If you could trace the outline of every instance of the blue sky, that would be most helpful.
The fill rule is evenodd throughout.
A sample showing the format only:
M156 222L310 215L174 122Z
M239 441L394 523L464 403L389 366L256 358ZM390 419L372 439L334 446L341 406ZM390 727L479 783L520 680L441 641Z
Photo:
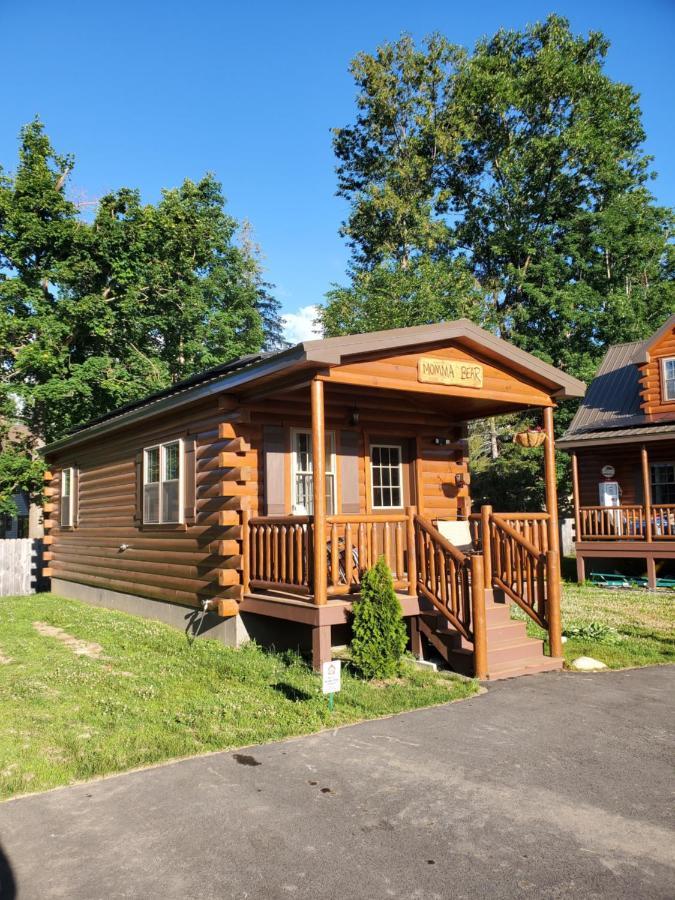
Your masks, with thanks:
M554 11L569 17L575 31L603 30L613 42L606 69L611 76L633 84L641 94L649 150L659 175L652 188L660 202L675 206L675 118L672 107L672 42L675 35L675 0L591 0L546 4L525 0L462 0L436 0L315 3L271 2L117 0L113 3L0 0L3 96L0 130L0 163L10 170L15 164L19 126L39 114L58 150L77 155L72 191L80 198L95 198L120 185L140 187L145 200L156 201L161 189L212 170L223 184L231 215L249 219L265 256L266 274L289 316L289 337L300 339L307 334L313 307L332 283L344 281L348 253L337 232L346 207L336 196L330 129L353 120L355 89L347 70L351 57L407 30L419 38L434 30L465 46L501 27L521 27Z

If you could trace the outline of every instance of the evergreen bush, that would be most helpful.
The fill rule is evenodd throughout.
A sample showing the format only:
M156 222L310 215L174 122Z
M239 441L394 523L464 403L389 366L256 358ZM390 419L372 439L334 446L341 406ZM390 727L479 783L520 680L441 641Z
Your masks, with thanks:
M353 612L351 654L354 665L365 678L389 678L399 674L402 656L407 644L407 631L400 602L394 590L391 572L382 556L373 568L367 571L362 577L360 598L354 603Z

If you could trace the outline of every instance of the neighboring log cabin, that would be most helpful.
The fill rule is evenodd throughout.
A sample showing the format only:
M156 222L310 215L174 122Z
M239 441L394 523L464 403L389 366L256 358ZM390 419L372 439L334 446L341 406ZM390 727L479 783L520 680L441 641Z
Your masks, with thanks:
M558 530L554 470L553 413L557 398L582 396L585 385L465 320L449 323L306 342L282 352L255 355L222 365L100 418L48 447L50 504L46 507L52 590L58 594L142 614L207 633L235 646L250 636L268 644L311 648L315 667L330 656L332 646L347 641L350 608L363 572L383 553L392 570L417 655L430 644L456 668L489 678L560 667ZM477 418L532 408L541 409L546 433L545 458L547 509L537 513L494 513L488 506L472 517L466 423ZM510 622L508 602L516 602L550 634L554 660L542 656L542 642L526 638L523 622Z
M667 561L675 560L675 318L674 314L647 340L617 345L610 347L573 421L558 446L571 453L575 515L578 580L585 580L587 565L596 573L612 572L616 558L643 560L646 566L648 586L656 586L660 567Z

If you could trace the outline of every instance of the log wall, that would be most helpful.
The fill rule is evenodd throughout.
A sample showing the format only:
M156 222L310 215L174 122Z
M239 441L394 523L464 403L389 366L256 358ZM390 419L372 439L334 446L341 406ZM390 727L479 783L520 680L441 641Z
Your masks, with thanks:
M206 598L225 599L241 597L241 509L257 509L257 454L250 447L257 430L248 423L237 421L238 414L220 411L214 399L153 420L140 427L129 428L93 442L54 455L48 460L53 473L48 492L52 495L46 510L49 571L54 577L103 588L197 607ZM136 456L143 447L177 438L194 439L195 524L183 525L143 525L137 521L137 493ZM75 465L79 473L79 513L76 527L60 527L60 470Z
M657 419L672 419L675 415L675 401L666 403L663 399L662 369L661 360L665 358L675 358L675 325L668 332L661 337L657 344L650 349L649 361L641 367L640 385L641 389L641 401L644 412Z

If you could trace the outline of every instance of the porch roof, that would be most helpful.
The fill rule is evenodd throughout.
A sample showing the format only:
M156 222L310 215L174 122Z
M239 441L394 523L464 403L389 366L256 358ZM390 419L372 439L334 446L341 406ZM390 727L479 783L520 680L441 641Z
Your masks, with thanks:
M166 412L219 393L235 392L254 383L267 386L293 375L339 365L363 356L380 352L420 349L448 341L455 341L540 384L554 398L582 397L585 391L584 383L534 356L497 337L466 319L449 322L307 341L277 352L253 354L212 368L110 412L80 427L68 436L47 446L45 452L50 453L81 443L91 438Z

